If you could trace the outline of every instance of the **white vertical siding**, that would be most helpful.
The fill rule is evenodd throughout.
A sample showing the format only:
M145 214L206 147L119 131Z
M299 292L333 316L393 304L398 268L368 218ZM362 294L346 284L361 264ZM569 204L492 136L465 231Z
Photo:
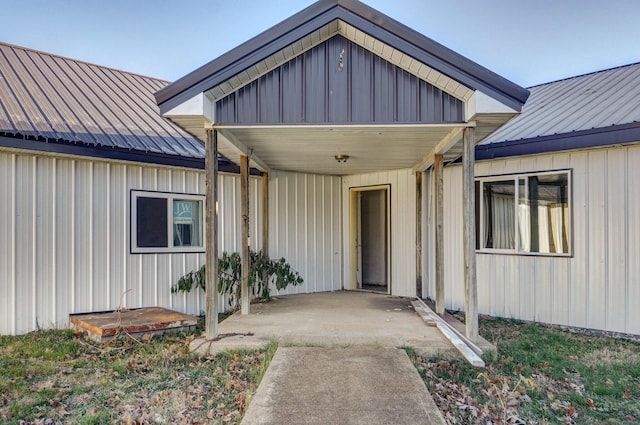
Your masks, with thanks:
M445 264L444 277L445 297L447 308L459 310L464 309L464 298L456 297L451 296L454 294L464 294L463 255L463 228L462 213L463 209L462 184L462 178L461 167L459 172L454 172L454 168L445 167L443 171L443 190L444 194L443 199L444 204L443 206L444 246L444 258Z
M0 300L8 300L0 305L0 326L10 329L15 329L15 305L12 301L15 297L15 286L11 283L15 281L15 257L16 201L15 182L16 175L15 171L17 159L15 155L0 152Z
M635 329L635 333L640 333L637 328L640 321L640 308L638 308L640 300L640 198L640 191L637 186L639 169L636 164L640 164L640 149L636 148L627 150L626 161L626 171L627 213L628 237L626 255L627 272L626 277L626 298L623 305L626 312L627 312L625 325L627 329Z
M157 305L197 315L204 310L204 296L200 290L188 294L170 294L170 287L182 275L201 266L204 261L204 254L130 254L130 189L205 194L204 172L194 170L43 155L4 150L0 154L0 334L24 333L40 327L66 327L70 313L115 309L119 306L129 308ZM221 233L220 248L227 251L237 250L239 245L239 176L222 174L219 179L222 211L219 216ZM253 247L260 247L261 187L259 178L252 177L250 181L251 206L250 233ZM225 308L225 301L221 299L218 307Z
M342 289L342 242L341 213L342 209L340 177L326 176L279 171L273 171L269 176L269 253L272 258L284 257L304 279L303 285L289 288L279 294L307 293L338 290Z
M344 271L343 278L347 288L350 277L349 268L349 206L350 188L378 185L390 185L391 199L391 287L392 295L405 296L416 296L416 180L415 173L408 169L376 173L350 176L344 176L342 187L343 210L342 215L344 258Z
M565 169L572 169L571 201L572 257L505 255L477 253L479 313L623 333L640 334L640 261L640 190L636 187L640 177L640 145L560 153L477 162L476 171L477 176ZM446 302L448 308L459 309L464 308L464 297L462 273L462 240L459 230L462 226L461 203L457 194L461 193L461 166L445 167L445 262Z

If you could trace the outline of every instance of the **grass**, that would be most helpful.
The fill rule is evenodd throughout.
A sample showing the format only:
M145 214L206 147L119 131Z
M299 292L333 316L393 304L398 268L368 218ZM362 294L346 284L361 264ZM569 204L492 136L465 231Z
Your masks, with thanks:
M487 366L484 370L475 368L460 359L440 356L425 358L410 350L409 354L449 423L510 423L543 424L549 423L602 424L640 423L640 342L575 333L549 326L502 319L483 318L480 322L480 334L497 347L497 355L485 359Z
M17 337L0 336L0 423L14 424L65 423L81 424L140 423L239 423L246 408L277 347L275 341L260 350L227 352L214 356L197 357L189 353L188 345L193 336L167 336L146 341L123 340L102 345L77 337L70 331L40 331ZM497 354L486 358L486 369L475 368L460 358L443 356L423 357L410 348L405 347L449 424L546 424L559 423L582 424L619 424L640 422L640 342L579 334L547 326L502 319L480 318L480 334L497 347Z
M167 336L143 342L126 339L103 345L77 337L70 331L36 331L22 336L0 336L0 423L12 424L51 423L98 424L125 423L239 423L251 397L275 352L276 344L272 343L260 350L227 352L214 356L197 357L189 353L188 345L193 336Z

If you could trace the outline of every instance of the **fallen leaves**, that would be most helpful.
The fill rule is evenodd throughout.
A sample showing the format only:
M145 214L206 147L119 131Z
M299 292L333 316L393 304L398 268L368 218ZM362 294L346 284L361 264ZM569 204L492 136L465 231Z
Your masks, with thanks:
M94 423L116 423L130 425L147 425L161 423L192 425L227 423L239 423L257 384L257 380L266 362L275 349L237 353L226 353L216 356L197 357L190 354L184 338L173 337L151 338L144 342L127 340L99 345L84 340L75 356L49 362L44 359L17 358L15 391L0 391L0 423L19 423L25 425L40 425L87 422ZM10 384L7 378L5 389Z

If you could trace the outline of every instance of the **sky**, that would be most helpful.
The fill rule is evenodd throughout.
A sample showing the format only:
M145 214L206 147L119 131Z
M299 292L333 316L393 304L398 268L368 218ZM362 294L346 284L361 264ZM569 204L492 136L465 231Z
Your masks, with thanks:
M0 41L162 79L174 81L308 6L314 0L0 0L3 18L0 27ZM640 1L634 0L364 0L368 5L523 87L527 87L560 79L640 61Z

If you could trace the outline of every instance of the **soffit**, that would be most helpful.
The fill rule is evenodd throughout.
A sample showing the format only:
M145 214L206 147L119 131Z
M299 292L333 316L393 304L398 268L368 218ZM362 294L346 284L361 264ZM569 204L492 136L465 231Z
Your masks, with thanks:
M252 166L267 172L269 168L307 173L333 175L343 175L367 173L385 170L412 168L422 159L438 148L444 140L458 136L467 124L444 124L440 125L394 125L372 126L365 125L323 126L219 126L215 127L219 132L219 153L235 162L241 154L250 156ZM339 154L349 155L347 163L338 163L334 157Z

